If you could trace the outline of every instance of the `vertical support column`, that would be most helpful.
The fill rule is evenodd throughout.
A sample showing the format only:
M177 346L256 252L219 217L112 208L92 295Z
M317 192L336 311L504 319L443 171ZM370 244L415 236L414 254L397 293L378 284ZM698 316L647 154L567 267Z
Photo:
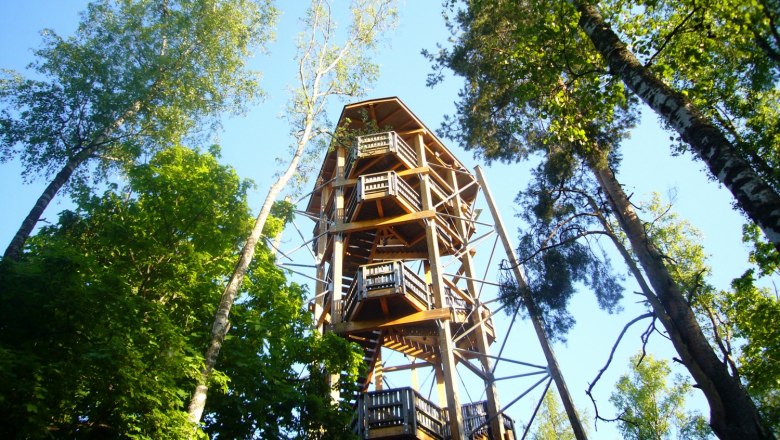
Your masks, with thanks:
M410 361L411 367L410 366L411 384L412 388L416 391L420 392L419 385L418 374L416 364L416 358L412 356L406 355L406 359Z
M580 440L586 440L587 436L582 426L556 359L553 349L547 337L541 318L541 314L536 305L534 300L528 292L522 288L527 286L524 274L508 238L499 213L493 202L492 195L479 166L475 168L479 183L482 189L494 220L496 231L500 237L518 284L521 288L521 297L526 307L548 364L551 376L555 382L576 438Z
M449 322L440 320L438 324L440 359L446 393L451 435L453 439L460 439L465 438L461 409L456 380L457 371L453 352L455 347L452 341L452 334ZM437 233L435 225L435 218L426 219L426 241L429 258L434 300L438 309L446 306L446 301L443 283ZM428 173L421 176L420 192L423 210L434 210L431 200L429 178ZM422 133L418 133L414 138L414 144L418 158L418 167L427 168L426 153Z
M334 324L341 322L341 304L343 273L344 245L344 237L343 233L335 233L333 239L333 246L331 266L332 274L332 285L331 320ZM344 221L343 217L344 207L344 189L343 185L338 185L335 189L335 221L336 225L341 225ZM345 149L339 146L336 151L337 155L336 173L342 172L345 164ZM335 183L340 183L344 176L338 176Z
M325 251L327 247L328 236L327 232L328 228L326 207L331 194L331 187L327 186L322 189L320 201L320 218L317 224L316 235L320 237L317 241L316 258L316 275L315 292L316 296L314 304L314 323L319 332L323 333L325 321L323 316L326 312L324 309L328 295L324 295L328 288L326 277L326 268Z
M479 352L485 355L489 354L489 343L484 321L482 323L482 313L484 309L477 295L478 289L471 253L466 249L460 258L469 294L474 301L473 304L475 309L471 316L471 323L476 326L475 335ZM486 376L485 385L487 401L487 416L491 423L493 438L503 439L505 434L503 424L499 416L500 406L497 390L493 379L491 361L487 356L480 356L483 371ZM452 170L449 174L449 183L457 195L452 199L456 214L455 223L456 229L466 247L468 245L468 224L462 217L466 211L466 205L459 193L460 189L458 184L456 171Z
M437 385L438 405L442 408L446 407L448 403L447 394L448 396L443 370L441 364L437 364L433 366L435 372L435 376Z
M382 350L382 342L380 337L379 343L376 348L377 352L376 357L376 361L374 365L374 382L375 390L379 391L383 390L384 384L384 374L382 362L383 362L381 348Z
M331 264L332 277L331 322L335 324L341 322L341 307L343 266L344 252L344 240L343 233L336 233L333 238L333 246ZM344 205L344 187L340 184L335 190L335 207L335 222L338 226L344 222L342 217ZM339 146L336 151L337 155L336 173L343 173L345 162L345 149ZM335 400L339 400L340 396L339 390L334 387L339 378L336 374L331 377L331 397ZM336 183L343 179L343 176L337 176Z

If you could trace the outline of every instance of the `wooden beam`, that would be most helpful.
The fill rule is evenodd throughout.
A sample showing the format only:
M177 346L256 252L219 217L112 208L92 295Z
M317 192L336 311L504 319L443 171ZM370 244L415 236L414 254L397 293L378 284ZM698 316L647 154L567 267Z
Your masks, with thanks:
M358 179L346 179L342 177L338 177L333 181L332 186L335 188L339 188L343 187L354 186L358 183Z
M455 283L446 278L443 278L444 283L450 288L452 292L458 295L458 296L472 306L474 304L474 300L472 296L470 296L458 288Z
M394 366L386 367L384 368L384 372L388 373L408 370L412 370L418 368L429 367L433 365L427 362L423 361L421 362L416 362L403 365Z
M492 381L481 369L470 363L468 359L464 357L462 353L456 351L454 354L456 359L458 360L460 364L465 366L476 375L484 381L488 383Z
M418 312L390 321L382 320L358 321L344 322L338 323L333 325L333 331L337 333L344 334L371 330L428 321L433 320L448 320L452 317L449 308L436 309Z
M397 251L399 252L377 252L372 254L372 258L377 259L393 260L416 259L422 259L427 258L428 254L424 251L412 252Z
M373 229L397 224L408 223L423 219L427 219L435 217L435 211L431 210L426 210L424 211L401 215L394 217L374 219L340 224L335 225L329 232L333 233L348 232L354 232L362 230Z
M587 440L587 434L582 426L559 366L552 346L549 341L545 330L542 316L533 297L528 293L527 284L523 270L514 252L514 248L510 242L502 220L493 200L492 195L480 167L478 165L475 169L478 181L483 191L485 198L494 220L496 231L500 237L517 283L520 287L521 298L526 307L546 359L550 373L554 380L574 433L577 440Z
M423 128L419 128L417 129L409 130L398 132L397 133L402 136L406 136L414 134L422 133L423 134L427 134L427 130Z
M399 177L403 177L408 175L425 174L429 173L430 172L430 168L426 167L418 167L414 168L400 171L396 171L396 173Z

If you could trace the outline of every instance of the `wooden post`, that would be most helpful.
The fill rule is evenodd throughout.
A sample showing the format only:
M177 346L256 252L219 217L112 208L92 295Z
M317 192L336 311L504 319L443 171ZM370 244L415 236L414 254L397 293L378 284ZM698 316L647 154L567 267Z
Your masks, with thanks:
M336 324L341 322L341 306L344 247L344 238L343 233L339 233L334 234L331 264L332 278L331 282L332 286L331 315L331 322ZM337 226L343 223L343 219L341 215L344 207L344 186L338 186L335 191L334 210L335 222ZM337 147L337 156L336 173L343 172L343 168L345 163L345 149L342 147ZM340 397L339 389L332 387L339 379L338 375L331 376L331 395L334 401L338 401Z
M416 358L407 355L407 360L409 360L411 365L410 371L411 377L411 385L414 390L420 392L419 386L418 375L416 364Z
M521 297L526 307L548 364L548 368L558 390L576 438L580 440L586 440L587 436L582 426L556 359L553 349L545 332L540 312L537 307L534 300L525 288L527 284L523 272L508 238L500 215L493 201L491 193L484 178L481 168L478 165L475 169L478 180L484 194L495 223L495 228L500 237L517 282L521 290Z
M476 326L475 333L478 351L483 354L489 354L489 344L484 322L482 322L482 314L483 308L477 296L478 288L471 253L465 249L460 259L466 280L469 295L474 301L475 310L471 313L471 324ZM493 379L491 361L487 356L480 356L483 371L486 376L485 382L487 402L487 412L488 420L491 420L491 428L494 438L503 439L505 434L504 425L499 415L500 407L497 390ZM456 213L455 226L463 242L467 247L468 224L462 217L465 211L465 204L459 194L452 199ZM449 172L449 182L455 193L459 193L459 187L455 170Z
M317 224L316 234L320 237L317 241L316 258L316 274L315 293L316 297L314 303L314 324L320 333L323 333L325 321L321 316L326 313L324 307L327 296L322 294L327 291L328 287L327 282L324 281L327 275L326 270L325 251L327 246L328 236L326 233L328 227L327 222L327 214L325 211L331 192L331 186L323 188L320 200L320 219Z
M438 325L440 359L447 393L447 408L449 415L451 434L453 439L465 438L461 409L456 380L457 373L454 355L454 345L452 341L452 334L449 322L440 320ZM429 257L434 299L437 308L446 307L446 301L442 275L437 233L434 217L425 220L426 241ZM422 201L423 210L434 210L431 200L429 178L428 174L420 175L420 194ZM418 133L414 138L415 147L418 157L418 167L427 168L426 152L422 134Z
M381 351L382 349L381 338L376 349L378 351L376 357L376 362L374 365L374 382L375 390L379 391L383 390L383 378L384 374L382 362L382 355Z
M447 405L447 392L443 370L441 364L436 364L438 365L434 365L435 376L437 384L438 403L441 408L445 408Z

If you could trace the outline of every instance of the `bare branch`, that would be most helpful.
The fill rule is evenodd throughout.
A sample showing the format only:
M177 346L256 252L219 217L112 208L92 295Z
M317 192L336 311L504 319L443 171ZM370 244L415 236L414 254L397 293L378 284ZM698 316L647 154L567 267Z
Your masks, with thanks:
M614 357L614 354L623 337L629 328L634 324L644 319L651 318L655 319L655 316L653 312L648 312L637 317L628 322L624 327L613 345L608 359L605 365L598 373L594 380L590 383L586 393L590 398L594 406L594 409L596 413L596 419L609 422L619 419L619 417L615 419L606 419L599 415L598 407L592 393L593 388L598 382L603 374L609 367Z

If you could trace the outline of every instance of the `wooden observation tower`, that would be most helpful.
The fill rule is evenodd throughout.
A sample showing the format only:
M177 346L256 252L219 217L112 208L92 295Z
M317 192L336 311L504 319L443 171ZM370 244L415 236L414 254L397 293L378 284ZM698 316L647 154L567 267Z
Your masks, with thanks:
M515 437L513 421L501 413L487 349L496 338L490 313L479 300L480 287L474 266L475 250L468 244L475 232L475 201L479 188L477 180L423 123L397 98L383 98L344 106L338 125L349 133L361 133L347 146L337 146L326 156L306 210L309 215L320 220L315 224L313 245L317 272L316 299L312 307L315 321L323 332L332 331L363 347L368 374L360 380L361 391L356 400L356 429L362 438L454 439L471 438L510 439ZM466 365L485 386L484 401L461 403L456 367L460 362ZM417 389L415 369L426 367L434 370L439 401L429 401ZM409 387L388 389L381 378L392 371L410 371L413 378ZM382 348L401 353L407 364L383 368Z

